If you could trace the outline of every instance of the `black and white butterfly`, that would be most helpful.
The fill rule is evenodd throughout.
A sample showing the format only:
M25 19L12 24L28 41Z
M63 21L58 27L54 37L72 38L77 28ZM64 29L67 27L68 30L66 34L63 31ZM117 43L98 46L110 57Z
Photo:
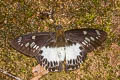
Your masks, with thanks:
M84 61L86 56L88 52L92 51L98 47L99 46L100 46L103 41L105 41L107 35L106 32L105 32L101 30L95 29L90 28L76 29L69 30L64 32L61 26L59 24L56 31L57 32L41 32L29 34L23 35L18 37L11 41L11 46L15 49L24 54L28 56L35 57L40 65L44 67L46 70L54 72L55 71L60 71L64 69L63 66L64 66L66 71L71 70L77 69L79 68L81 63Z

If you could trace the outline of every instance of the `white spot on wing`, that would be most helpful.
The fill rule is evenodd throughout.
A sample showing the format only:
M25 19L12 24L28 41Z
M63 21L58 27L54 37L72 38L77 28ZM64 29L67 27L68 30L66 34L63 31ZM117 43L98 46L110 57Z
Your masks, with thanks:
M22 47L23 45L24 44L19 45Z
M86 45L86 43L84 42L81 43L84 45Z
M97 36L96 39L99 39Z
M83 31L83 34L86 35L87 33L87 31Z
M98 36L99 34L100 36L100 32L97 30L95 30Z
M90 41L90 39L86 37L85 36L85 41L86 39L89 43Z
M35 44L35 42L32 42L30 45L31 49Z
M33 48L36 48L38 46L36 45L35 44Z
M36 48L36 51L39 47L38 45Z
M96 40L92 37L89 38L94 41Z
M28 47L29 46L29 42L25 44L25 47Z
M19 37L18 40L18 42L21 42L22 41L22 37Z
M101 37L99 36L97 37L95 38L98 39Z
M32 39L35 39L36 36L32 36Z
M89 43L85 40L84 41L85 43Z
M21 43L18 43L19 46Z

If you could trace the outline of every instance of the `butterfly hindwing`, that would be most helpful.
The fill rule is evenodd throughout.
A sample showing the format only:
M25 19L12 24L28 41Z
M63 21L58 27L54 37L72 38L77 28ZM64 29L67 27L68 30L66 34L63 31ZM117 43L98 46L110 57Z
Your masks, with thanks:
M28 56L34 57L34 56L38 54L36 53L39 53L42 46L43 46L48 42L53 39L52 38L50 35L50 33L46 32L41 32L39 33L35 33L23 35L16 38L10 42L11 46L18 51Z
M63 69L62 64L63 60L64 62L65 55L64 51L64 47L53 47L45 46L41 48L42 53L36 56L37 61L39 62L41 66L45 67L45 69L51 72L60 71Z
M74 43L70 46L67 46L66 49L66 56L65 60L66 62L65 67L66 65L65 69L66 71L71 70L77 69L81 66L80 65L84 60L86 56L86 53L84 49L80 49L81 46L82 48L82 45L78 43Z

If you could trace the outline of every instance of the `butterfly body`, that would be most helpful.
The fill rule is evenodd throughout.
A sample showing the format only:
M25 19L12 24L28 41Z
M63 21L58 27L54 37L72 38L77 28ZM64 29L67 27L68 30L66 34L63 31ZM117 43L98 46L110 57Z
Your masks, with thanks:
M35 57L40 65L44 67L46 70L54 72L55 71L60 71L64 69L63 67L63 63L64 63L66 72L67 71L70 70L78 69L79 68L81 63L84 61L86 56L88 52L92 51L97 48L97 47L101 45L101 44L106 38L107 33L101 30L88 28L79 29L75 29L69 30L64 32L62 28L60 27L59 26L56 32L42 32L29 34L21 36L16 38L11 42L11 46L20 52L28 56Z

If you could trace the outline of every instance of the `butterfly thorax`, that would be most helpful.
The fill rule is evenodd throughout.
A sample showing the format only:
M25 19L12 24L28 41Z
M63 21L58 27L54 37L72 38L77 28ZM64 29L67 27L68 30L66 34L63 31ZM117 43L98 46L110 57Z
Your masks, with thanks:
M46 46L53 47L64 47L72 44L72 42L71 42L67 40L66 40L64 31L62 27L56 30L55 41L50 43L50 44Z
M56 33L56 40L55 44L57 47L61 47L65 46L66 42L64 32L61 28L60 30L57 30Z

